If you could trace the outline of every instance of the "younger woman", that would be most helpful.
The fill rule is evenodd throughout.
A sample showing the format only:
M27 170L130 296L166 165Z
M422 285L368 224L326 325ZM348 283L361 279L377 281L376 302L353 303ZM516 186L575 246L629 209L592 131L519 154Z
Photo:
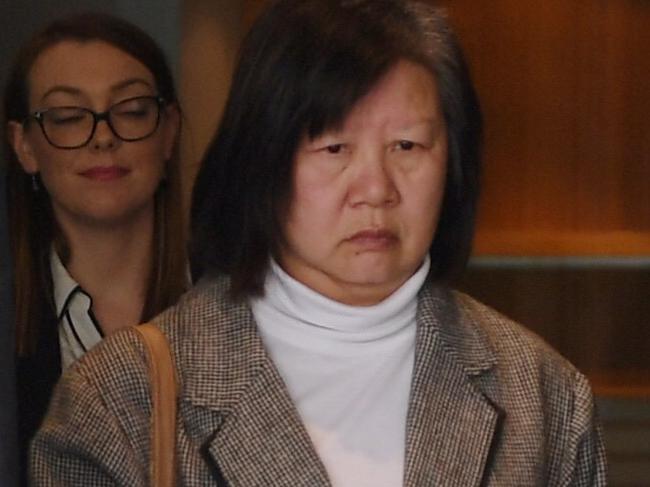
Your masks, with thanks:
M8 197L15 276L15 309L19 435L23 457L28 442L41 421L48 404L51 391L62 370L116 329L146 320L173 303L186 287L186 262L182 229L178 156L179 109L171 73L160 48L145 32L125 21L105 15L85 14L53 22L29 41L19 53L6 88L4 104L8 137Z

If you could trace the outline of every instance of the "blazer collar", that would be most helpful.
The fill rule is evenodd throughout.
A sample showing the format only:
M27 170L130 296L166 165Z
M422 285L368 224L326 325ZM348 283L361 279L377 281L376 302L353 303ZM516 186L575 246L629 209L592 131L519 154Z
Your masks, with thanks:
M184 316L177 321L193 324L180 329L179 333L192 333L191 339L182 340L179 356L183 391L181 400L184 417L200 414L204 437L212 437L208 451L226 478L237 483L256 485L330 485L327 476L281 378L266 352L247 304L226 299L228 283L224 278L198 287L180 309ZM500 420L500 413L481 388L481 382L497 361L476 319L460 303L461 297L443 287L425 285L419 296L416 354L408 417L405 468L405 485L480 485L494 435Z
M227 281L220 279L213 283L201 286L195 298L183 308L194 314L193 318L185 315L178 323L193 323L183 331L193 335L190 339L180 340L182 349L179 354L182 388L181 411L186 423L200 426L199 437L210 438L207 453L225 478L236 485L329 485L327 474L318 457L305 428L282 380L267 354L256 328L251 311L245 302L233 302L227 299Z
M481 388L481 382L496 363L496 358L476 320L461 304L462 297L443 287L428 286L421 291L418 312L418 333L416 343L416 355L407 423L407 439L405 469L405 485L452 485L475 486L481 485L495 434L501 418L498 410Z
M418 337L423 340L432 339L434 335L439 337L441 346L462 368L468 376L477 376L491 369L497 362L496 355L484 330L484 326L481 322L483 318L472 310L472 304L477 304L474 300L445 286L433 284L424 286L419 295L418 312Z

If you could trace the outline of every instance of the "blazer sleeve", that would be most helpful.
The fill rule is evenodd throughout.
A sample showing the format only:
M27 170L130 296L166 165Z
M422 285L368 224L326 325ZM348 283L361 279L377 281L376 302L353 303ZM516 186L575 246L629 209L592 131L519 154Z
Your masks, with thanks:
M569 487L594 487L607 485L607 469L605 449L591 389L587 380L582 374L576 372L576 384L570 432L570 444L575 446L571 450L566 462L564 480L561 485Z
M122 485L145 487L147 480L147 469L142 466L142 452L137 452L117 416L115 408L108 408L97 385L83 376L79 368L73 367L56 388L46 419L31 444L30 486L65 486L78 485L107 486ZM129 409L121 412L128 417Z

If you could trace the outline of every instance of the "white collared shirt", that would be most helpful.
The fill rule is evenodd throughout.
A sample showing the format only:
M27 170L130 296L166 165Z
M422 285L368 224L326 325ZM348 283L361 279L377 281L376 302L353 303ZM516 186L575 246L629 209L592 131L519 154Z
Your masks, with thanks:
M92 299L69 274L63 265L56 251L52 249L50 257L50 263L53 286L54 299L59 327L58 331L63 371L103 339L103 333L92 312Z

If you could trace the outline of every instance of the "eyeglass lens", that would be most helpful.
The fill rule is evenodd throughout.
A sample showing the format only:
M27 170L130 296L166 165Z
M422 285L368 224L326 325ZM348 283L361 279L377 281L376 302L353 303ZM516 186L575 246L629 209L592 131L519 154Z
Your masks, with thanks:
M40 124L46 137L51 144L60 148L76 148L86 145L93 136L97 124L101 119L105 119L115 135L125 141L136 141L150 136L158 127L160 105L157 97L138 97L125 100L110 107L108 111L103 114L98 114L88 109L77 107L54 107L41 112Z

